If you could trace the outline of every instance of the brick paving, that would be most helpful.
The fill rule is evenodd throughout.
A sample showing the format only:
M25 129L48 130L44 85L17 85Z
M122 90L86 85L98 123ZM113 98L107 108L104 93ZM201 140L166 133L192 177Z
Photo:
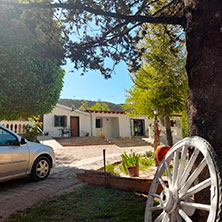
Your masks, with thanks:
M57 163L56 167L52 169L50 175L46 180L39 182L31 182L27 179L23 179L6 182L0 184L0 222L2 222L9 216L17 211L23 210L26 208L32 207L35 203L39 202L52 196L59 195L65 193L70 192L84 185L84 183L75 177L76 173L82 172L85 169L93 169L95 170L101 168L103 165L103 149L106 149L106 160L110 163L112 163L120 160L120 155L124 152L129 152L132 150L136 152L143 152L148 151L153 149L149 146L127 147L119 147L115 145L99 145L97 146L83 146L67 147L55 149Z

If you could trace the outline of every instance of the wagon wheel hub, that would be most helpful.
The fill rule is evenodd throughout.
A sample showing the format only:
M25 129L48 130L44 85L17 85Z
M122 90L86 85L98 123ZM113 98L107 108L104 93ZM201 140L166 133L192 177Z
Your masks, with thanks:
M167 189L167 190L162 191L160 195L160 204L165 212L169 213L173 212L176 209L177 205L179 198L178 200L178 195L176 191L174 192L170 191L172 190Z

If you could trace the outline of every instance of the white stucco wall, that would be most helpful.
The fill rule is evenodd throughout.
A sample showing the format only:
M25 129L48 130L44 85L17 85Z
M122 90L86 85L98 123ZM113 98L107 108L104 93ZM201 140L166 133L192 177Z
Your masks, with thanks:
M130 126L130 118L126 115L121 115L119 118L120 125L119 123L119 129L120 137L131 137Z
M90 117L88 113L85 113L77 111L71 111L71 108L68 108L60 106L56 106L52 111L52 112L43 116L43 130L45 133L49 133L50 136L57 137L59 136L59 129L60 129L64 128L60 126L58 127L55 126L55 115L60 116L67 116L67 127L65 128L71 128L70 119L72 117L79 117L79 132L80 136L85 136L87 132L88 133L90 134Z
M105 118L103 118L103 124L102 131L103 131L106 138L111 138L113 137L112 132L113 132L112 125L112 118L108 117L110 118L107 117Z
M149 119L143 116L135 117L131 117L125 114L116 112L110 113L112 112L92 112L90 113L82 111L77 110L73 111L69 107L58 105L53 109L52 113L44 115L43 119L44 125L43 129L45 133L48 132L51 136L55 137L59 137L59 129L64 127L55 127L54 124L55 119L55 115L60 116L67 116L67 128L71 128L70 121L70 117L79 117L79 136L86 136L86 132L91 136L99 136L102 131L106 138L111 138L128 137L134 136L132 132L134 128L133 125L133 120L137 119L140 120L144 120L144 127L143 132L145 137L153 138L153 125L154 121L153 119ZM173 119L177 121L175 127L172 127L172 132L173 138L175 142L182 138L182 132L180 120L180 117L174 117ZM161 135L161 141L165 143L166 139L165 132L165 127L159 123L159 126L162 132ZM102 120L102 128L96 128L96 119L99 118Z
M144 120L144 136L149 136L149 130L148 132L149 124L154 120L150 120L145 117L142 116L138 117L129 117L129 116L125 114L99 113L91 113L92 117L92 131L93 131L92 135L95 136L99 136L99 132L103 132L106 138L109 138L128 137L128 138L132 136L131 130L130 119L135 119ZM102 121L102 128L96 128L96 119L101 117Z
M119 138L120 137L119 130L119 118L113 118L112 121L112 127L113 131L112 134L113 138Z
M92 127L92 136L99 136L102 131L106 138L116 138L121 137L120 132L120 124L121 126L122 122L120 122L120 118L123 114L102 113L101 113L90 113L91 117ZM97 118L102 120L102 127L100 128L96 128L96 120Z

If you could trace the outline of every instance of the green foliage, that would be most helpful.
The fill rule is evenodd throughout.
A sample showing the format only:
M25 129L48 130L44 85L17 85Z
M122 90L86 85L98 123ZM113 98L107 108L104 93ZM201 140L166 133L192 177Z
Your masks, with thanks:
M28 140L30 141L37 142L37 136L41 134L42 132L42 122L39 122L40 117L32 117L28 119L30 120L28 121L30 121L34 124L32 125L28 125L26 128L26 133L24 137Z
M182 127L182 133L183 137L187 137L188 135L188 126L187 117L187 113L185 112L183 112L181 121Z
M88 109L93 110L98 110L109 111L110 109L108 105L105 103L100 101L98 102L94 105L93 105Z
M78 108L81 110L88 110L89 108L88 102L87 101L83 101L80 107Z
M146 151L145 153L145 157L150 158L152 157L153 159L155 157L155 153L151 151Z
M108 172L112 172L115 176L120 176L121 169L119 165L117 164L111 164L107 163L106 167L106 171Z
M147 169L151 167L151 166L155 166L154 155L151 151L152 155L148 154L149 156L148 158L145 154L145 156L139 156L139 158L138 163L131 165L139 165L140 172ZM113 175L120 175L120 173L128 174L128 165L126 163L126 159L125 152L122 156L122 163L118 164L116 164L109 166L109 170L115 174Z
M110 164L107 164L106 167L106 171L110 172L114 172L114 165Z
M130 110L129 114L140 115L145 115L151 118L154 116L153 111L157 107L159 116L170 116L174 113L178 113L185 110L185 105L187 98L187 92L188 88L187 77L185 70L185 58L186 60L184 44L176 41L177 36L181 33L180 29L169 26L155 25L157 26L149 25L148 24L147 29L152 30L144 39L140 46L146 49L142 57L143 64L137 73L132 73L132 79L134 83L133 87L128 91L128 95L126 100L126 104L123 109ZM174 35L174 39L170 38Z
M140 167L141 165L140 169L143 170L144 168L148 168L155 164L154 160L150 158L141 158L140 161Z
M137 50L135 46L142 38L141 34L147 33L145 24L148 22L154 23L185 24L184 9L183 1L175 1L157 0L153 1L135 0L117 0L113 1L107 0L74 0L53 1L45 0L46 1L41 0L41 5L37 7L47 7L50 2L53 8L53 3L57 3L56 5L55 16L63 23L66 34L67 42L66 47L67 51L66 56L72 60L74 69L81 69L83 74L88 70L98 70L103 74L105 78L110 78L114 70L115 65L124 60L129 65L131 70L136 70L140 64L141 50ZM27 4L28 2L31 8L37 0L28 1L28 0L19 0L19 2ZM168 5L170 14L168 16ZM172 12L173 10L173 18L171 18Z
M139 164L140 155L135 153L136 152L131 152L128 156L126 152L123 152L125 153L121 155L122 161L122 165L124 169L125 172L129 171L126 169L129 167L131 167L138 166Z
M60 68L64 55L64 42L61 37L61 30L57 23L53 19L53 11L42 9L27 9L15 8L7 6L0 6L0 39L1 43L0 48L0 76L1 80L0 85L0 119L14 120L20 117L26 118L50 112L57 102L63 85L64 70Z

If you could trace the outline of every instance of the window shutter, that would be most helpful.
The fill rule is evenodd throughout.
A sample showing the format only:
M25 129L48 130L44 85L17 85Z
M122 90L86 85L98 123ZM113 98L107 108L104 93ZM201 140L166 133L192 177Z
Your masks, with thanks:
M134 134L134 120L132 119L130 119L130 128L131 136L134 136L135 132Z
M56 124L57 116L55 114L54 119L54 126L58 126Z
M64 116L64 126L67 127L67 116Z

